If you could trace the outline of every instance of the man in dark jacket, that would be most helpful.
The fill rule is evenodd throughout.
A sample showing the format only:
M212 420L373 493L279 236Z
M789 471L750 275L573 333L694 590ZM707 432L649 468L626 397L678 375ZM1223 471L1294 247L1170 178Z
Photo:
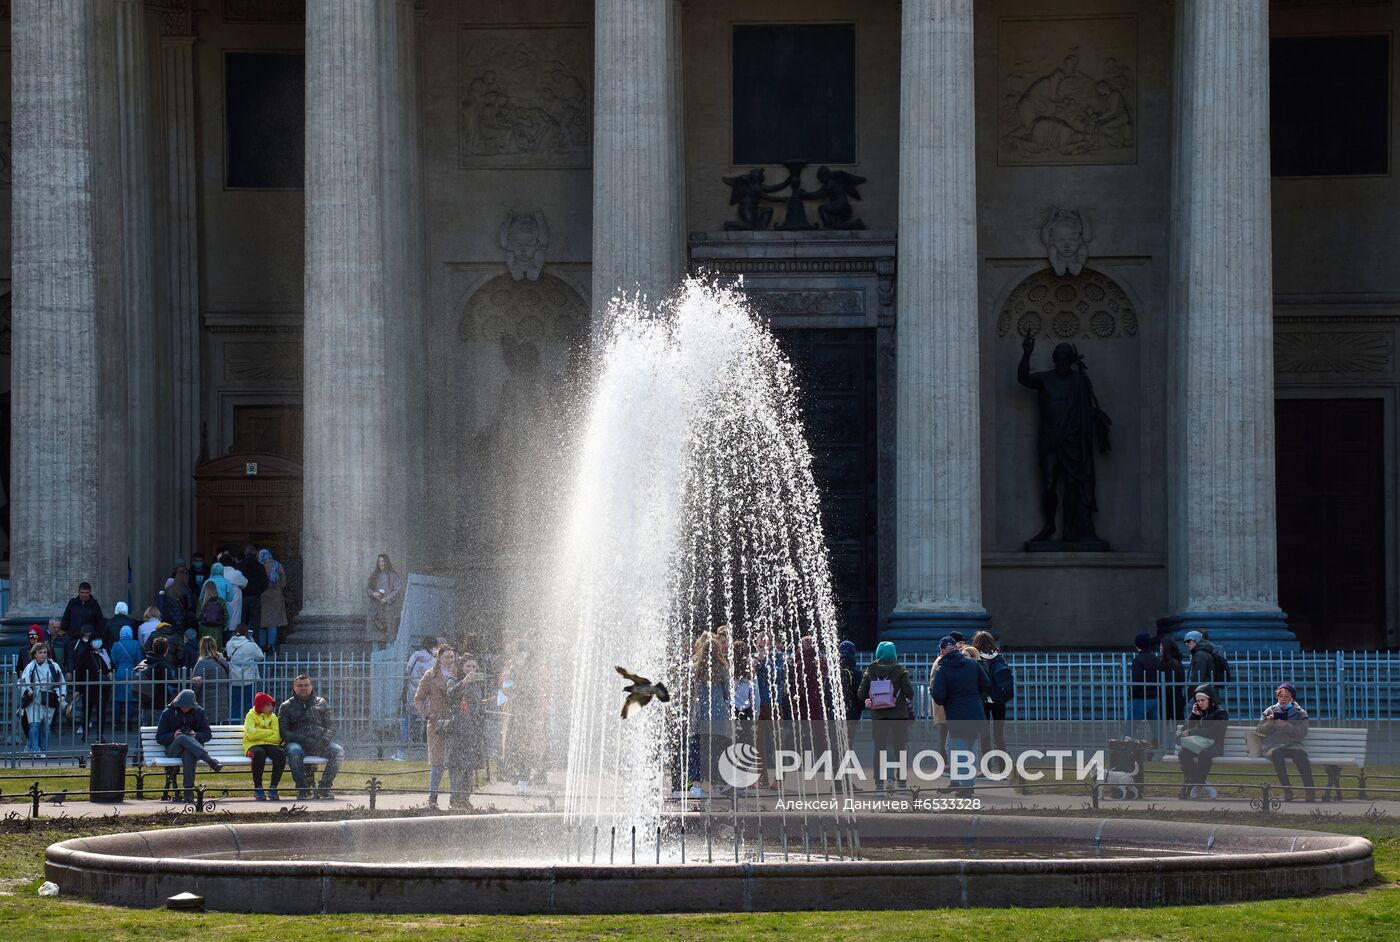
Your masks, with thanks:
M1146 721L1149 725L1152 746L1156 747L1158 738L1160 657L1153 651L1153 635L1147 632L1140 632L1135 637L1136 653L1131 663L1130 705L1130 715L1126 737L1135 738L1140 723Z
M1183 640L1189 655L1187 670L1188 683L1197 685L1210 684L1215 685L1223 683L1226 678L1217 675L1214 645L1199 631L1192 630L1185 634Z
M220 772L223 764L210 756L204 746L213 736L204 710L198 706L194 691L186 689L181 691L162 713L157 724L156 742L165 747L167 757L181 758L183 765L183 785L185 802L194 802L193 788L197 761L203 761L214 772Z
M91 625L97 635L105 635L106 621L99 602L93 597L90 582L81 582L78 588L78 594L68 602L61 620L66 635L70 659L85 626Z
M943 707L948 725L947 743L951 783L964 798L971 795L976 776L952 776L953 767L958 764L956 753L969 754L974 765L980 740L985 731L985 702L990 686L986 673L976 661L959 651L957 639L946 635L940 642L941 659L932 676L930 693L934 702Z
M288 764L298 791L298 801L313 798L330 799L334 797L330 791L344 755L344 749L333 741L333 717L326 700L316 695L310 677L303 674L294 679L293 696L284 701L278 709L279 727L286 745ZM323 772L319 789L312 789L303 766L306 755L325 757L328 761Z
M249 545L245 547L243 558L237 562L236 568L247 579L248 585L242 589L243 605L243 623L247 625L251 636L257 638L261 627L261 595L270 586L264 565L258 560L256 547Z

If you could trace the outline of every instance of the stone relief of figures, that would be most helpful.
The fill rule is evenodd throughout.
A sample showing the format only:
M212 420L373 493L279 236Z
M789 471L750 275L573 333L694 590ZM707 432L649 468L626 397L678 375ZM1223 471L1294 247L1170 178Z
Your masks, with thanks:
M1001 75L999 85L999 161L1002 165L1071 163L1078 164L1134 162L1136 155L1136 18L1130 16L1083 20L1009 20L1002 23L999 52Z
M586 30L578 28L463 28L460 51L460 166L464 168L586 168L591 158L591 57Z
M724 223L725 230L761 230L769 228L773 221L774 210L765 204L784 204L785 214L777 229L791 231L816 229L807 219L804 201L821 200L817 208L822 228L833 230L856 230L865 228L863 221L853 217L854 209L851 200L862 200L858 187L868 182L865 177L823 166L817 169L818 189L809 191L803 188L802 177L806 165L801 162L785 163L788 175L781 183L767 184L764 168L753 168L742 174L720 178L730 189L729 205L736 207L737 218ZM771 195L785 190L787 196L775 197Z

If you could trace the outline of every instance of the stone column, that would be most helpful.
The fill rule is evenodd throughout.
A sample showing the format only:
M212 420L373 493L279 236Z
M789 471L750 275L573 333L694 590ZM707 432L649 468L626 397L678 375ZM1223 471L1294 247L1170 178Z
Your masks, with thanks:
M594 314L600 314L615 291L639 291L656 300L668 294L685 272L684 173L681 157L681 124L680 72L678 64L679 5L669 0L599 0L595 3L592 294Z
M126 341L119 349L127 384L125 410L129 418L124 445L130 472L125 482L126 538L108 551L126 549L133 575L130 590L134 607L145 607L154 593L157 576L168 574L173 549L163 526L172 489L171 465L163 433L170 401L158 395L157 380L163 373L168 339L157 327L157 311L164 313L156 291L155 191L156 187L151 92L145 0L114 0L115 28L116 120L121 219L120 282L121 313ZM126 596L127 586L122 585L119 593L105 589L102 598L110 615L112 604Z
M936 650L937 639L952 629L968 635L989 623L981 601L979 356L978 343L972 0L904 0L902 12L898 254L896 412L897 604L880 638L896 641L901 650Z
M95 573L101 550L98 505L102 471L99 441L98 287L93 147L94 129L88 101L94 92L95 12L88 0L15 0L12 7L13 195L12 475L11 514L12 597L9 621L21 623L59 615L75 589L75 573Z
M1170 305L1174 320L1171 392L1172 470L1169 479L1170 596L1175 613L1162 622L1179 632L1201 627L1226 648L1297 647L1277 602L1274 460L1268 42L1268 0L1182 0L1177 7L1176 107Z
M386 102L383 70L397 67L387 56L402 47L386 38L397 22L395 6L372 0L310 0L306 13L306 217L304 437L304 606L294 644L342 643L364 637L365 581L378 553L387 552L404 568L400 542L405 496L389 466L411 459L399 448L399 376L391 376L396 346L391 334L402 327L390 318L386 285L402 283L388 270L385 220L400 208L386 205L386 175L399 102ZM398 317L416 314L397 310Z
M162 499L169 514L165 537L185 559L195 544L195 500L193 476L199 451L201 364L201 333L199 298L197 179L193 52L195 37L188 13L181 9L162 13L161 61L164 181L163 258L164 295L171 315L165 326L171 357L169 368L162 371L162 395L170 396L167 415L168 447L162 449L170 468L170 492Z

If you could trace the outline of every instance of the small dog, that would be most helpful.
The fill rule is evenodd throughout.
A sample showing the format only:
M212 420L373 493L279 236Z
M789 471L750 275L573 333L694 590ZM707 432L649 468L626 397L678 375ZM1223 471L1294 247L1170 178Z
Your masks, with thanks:
M1133 771L1123 771L1111 770L1106 772L1102 791L1104 797L1118 800L1137 799L1141 798L1142 787L1135 780L1139 769L1135 766Z

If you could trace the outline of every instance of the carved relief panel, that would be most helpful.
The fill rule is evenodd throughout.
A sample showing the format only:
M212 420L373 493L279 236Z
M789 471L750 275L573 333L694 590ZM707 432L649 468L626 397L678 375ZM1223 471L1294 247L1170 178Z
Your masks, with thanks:
M1104 164L1137 162L1137 17L1004 18L999 25L997 66L998 90L998 163L1003 166L1053 164Z
M581 26L494 28L462 27L459 40L459 167L466 169L569 169L590 167L592 146L592 64L589 28Z

